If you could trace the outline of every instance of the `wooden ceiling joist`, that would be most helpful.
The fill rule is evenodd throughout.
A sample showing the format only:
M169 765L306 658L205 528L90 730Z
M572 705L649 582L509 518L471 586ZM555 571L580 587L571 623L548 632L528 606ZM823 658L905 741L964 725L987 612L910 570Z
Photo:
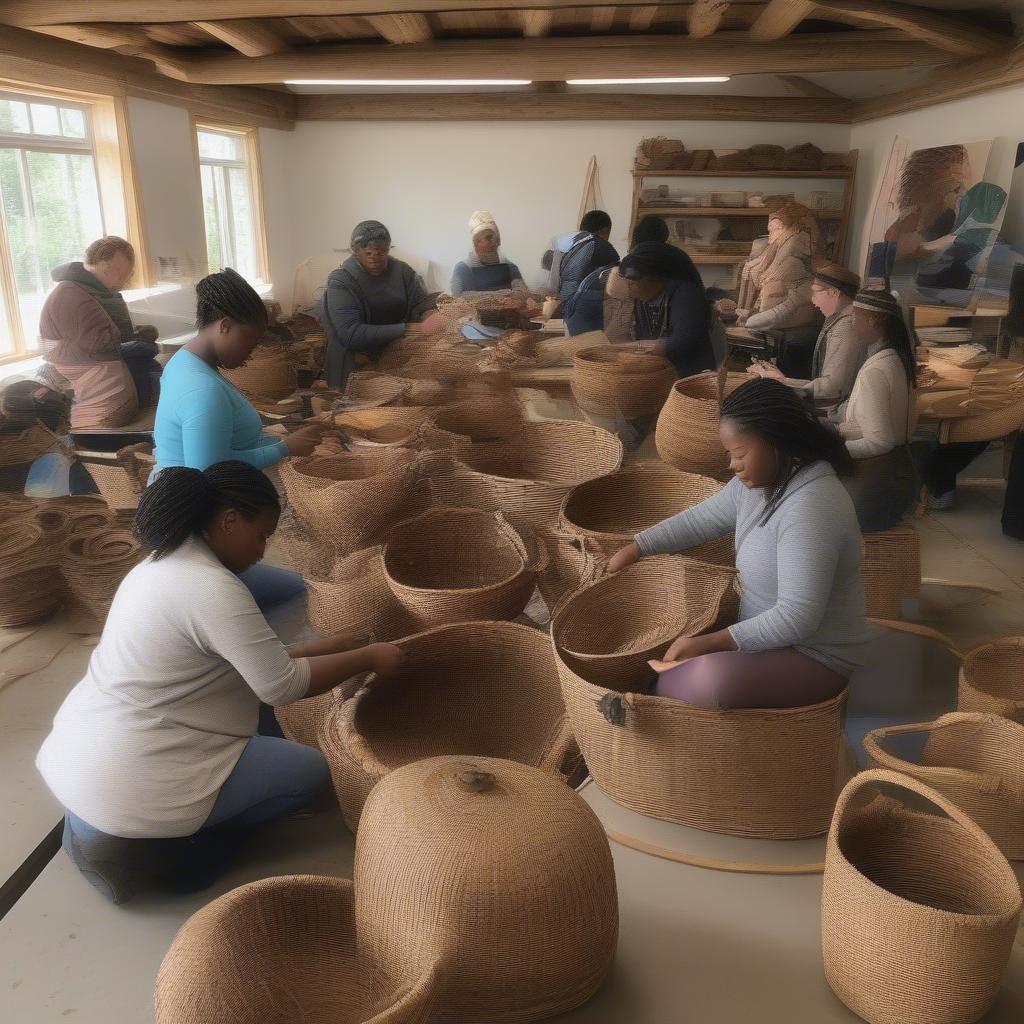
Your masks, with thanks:
M630 8L629 25L630 30L636 32L644 32L650 29L659 14L659 8L655 5L647 5L643 6Z
M804 20L812 13L815 5L809 0L770 0L750 29L751 38L758 41L770 41L779 40L787 36Z
M591 31L597 33L608 32L612 29L617 11L616 6L604 6L600 7L596 7L592 10L590 27Z
M288 44L264 22L249 20L224 20L222 21L196 21L193 25L247 57L262 57L288 50Z
M552 11L535 9L536 10L525 10L518 13L523 35L528 37L537 38L548 35L553 25L554 15Z
M412 44L426 42L434 37L427 19L423 14L412 13L410 14L383 14L370 16L366 19L379 34L391 44Z
M797 75L777 75L776 77L785 85L795 90L799 96L832 100L845 98L818 83Z
M688 11L688 31L690 36L696 38L705 38L714 34L719 28L724 17L730 6L729 0L694 0Z
M105 49L113 49L123 52L136 52L151 46L153 42L142 28L133 26L99 24L42 26L38 31L53 37L84 45Z

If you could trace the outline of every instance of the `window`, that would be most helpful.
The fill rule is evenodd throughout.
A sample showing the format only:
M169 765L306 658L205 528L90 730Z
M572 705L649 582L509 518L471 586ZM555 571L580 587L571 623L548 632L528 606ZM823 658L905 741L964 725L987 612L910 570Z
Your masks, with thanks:
M254 131L237 130L198 124L196 129L203 202L208 267L211 273L231 267L252 283L264 282L268 278L261 209L257 136Z

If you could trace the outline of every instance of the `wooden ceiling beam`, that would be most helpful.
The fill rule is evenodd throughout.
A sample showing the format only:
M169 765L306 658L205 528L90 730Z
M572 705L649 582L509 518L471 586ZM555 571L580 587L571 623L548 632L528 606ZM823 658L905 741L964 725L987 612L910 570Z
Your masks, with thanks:
M1006 46L1011 40L995 33L975 26L963 19L903 4L876 0L815 0L814 5L822 16L838 15L857 24L899 29L911 37L948 52L962 56L978 56Z
M288 50L288 43L269 27L265 21L243 20L224 20L222 21L195 21L193 25L247 57L263 57Z
M603 6L601 7L594 7L591 14L591 19L590 28L592 32L601 33L608 32L612 29L617 11L617 6Z
M550 33L554 19L554 13L550 10L535 9L519 11L519 20L524 36L534 38L546 36Z
M730 6L729 0L694 0L690 7L688 14L688 34L694 38L705 38L713 35L719 28L724 17Z
M804 20L812 14L815 4L810 0L771 0L750 28L750 35L752 39L763 42L779 40L787 36Z
M141 27L113 25L98 23L82 25L74 24L43 26L36 30L47 35L83 45L104 49L112 49L124 53L130 53L151 47L155 44Z
M816 98L830 100L845 100L846 98L818 83L797 75L777 75L776 77L785 85L795 90L798 95L809 98Z
M433 33L426 17L418 12L408 14L384 14L368 16L366 19L379 34L391 44L412 44L425 42L433 39Z
M647 5L643 6L630 8L629 27L631 31L638 32L645 32L650 29L656 19L659 12L657 5Z
M297 97L296 115L299 120L320 121L362 121L571 120L683 120L774 121L849 124L853 105L850 101L777 97L711 96L617 93L567 93L532 90L520 92L463 94L444 93L302 95Z

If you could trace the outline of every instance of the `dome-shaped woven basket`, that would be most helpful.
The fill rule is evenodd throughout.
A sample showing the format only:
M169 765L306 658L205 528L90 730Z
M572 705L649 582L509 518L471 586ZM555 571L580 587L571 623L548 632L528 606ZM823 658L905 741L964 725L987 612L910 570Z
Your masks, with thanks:
M571 391L581 411L596 417L623 417L628 420L650 418L660 413L678 375L673 365L665 358L640 351L628 351L612 346L599 346L578 351L573 357Z
M822 947L825 975L832 990L852 1011L871 1024L970 1024L980 1019L993 1003L1009 960L1021 910L1021 891L1012 869L987 834L955 804L909 775L874 769L857 775L840 795L828 840L822 897ZM909 808L891 796L880 793L866 801L863 787L881 782L926 799L948 817Z
M142 559L144 553L129 531L123 529L108 528L71 536L64 550L63 571L72 594L98 618L104 620L120 584L129 571Z
M676 554L646 558L614 575L604 577L580 589L556 608L552 623L552 637L567 664L590 681L619 691L645 689L653 674L647 662L663 653L670 643L681 635L696 636L734 623L739 609L735 569L701 562Z
M596 815L572 789L543 772L504 760L479 757L437 757L399 768L377 786L366 805L355 852L356 920L365 949L376 964L406 963L419 949L442 949L437 999L438 1019L483 1024L519 1024L561 1015L586 1002L599 989L613 962L618 932L617 896L613 863L607 839Z
M677 381L672 388L659 416L655 434L655 441L659 456L667 463L681 470L725 480L729 475L728 459L719 437L720 403L720 375L710 372L706 372ZM727 395L751 378L744 374L727 374L722 394Z
M250 400L278 401L293 394L298 386L296 365L286 346L261 344L254 349L249 359L241 366L234 369L221 369L221 374L234 384Z
M958 710L971 711L996 714L1024 724L1024 637L1008 637L980 647L971 652L964 661L959 676Z
M407 447L415 443L421 426L426 416L426 411L418 408L386 406L382 407L338 412L333 417L335 425L354 447L358 448L391 447Z
M263 879L230 891L200 909L180 928L158 972L155 994L155 1024L313 1024L426 1024L432 1018L438 966L424 957L411 956L403 968L395 959L387 965L387 974L364 953L355 922L355 899L351 880L325 876L295 875Z
M36 423L17 434L0 434L0 468L29 464L48 451L60 438L41 423Z
M60 547L53 544L35 515L26 514L6 523L6 529L0 543L0 626L15 627L41 621L54 613L61 603L65 592L62 578L57 568L60 557Z
M474 622L440 627L397 641L409 658L401 673L387 679L370 678L368 685L350 700L339 703L327 717L320 735L320 748L326 755L344 818L355 830L365 799L374 785L396 768L423 758L449 754L502 757L565 775L575 769L579 754L567 722L549 640L537 629L516 623Z
M869 617L896 620L902 618L902 603L904 599L919 596L921 587L921 567L919 538L915 529L907 526L862 535L862 553L861 570Z
M1024 860L1024 726L997 715L957 712L944 715L933 722L880 728L868 733L863 741L866 752L876 765L911 775L944 795L963 810L986 831L1009 860ZM923 752L911 761L888 748L890 738L904 733L925 737Z
M559 509L566 494L577 484L614 472L622 465L623 445L616 436L601 428L577 421L543 421L525 423L516 442L472 446L457 453L459 464L452 473L433 477L432 482L436 501L451 505L504 512L514 525L550 526L556 524Z

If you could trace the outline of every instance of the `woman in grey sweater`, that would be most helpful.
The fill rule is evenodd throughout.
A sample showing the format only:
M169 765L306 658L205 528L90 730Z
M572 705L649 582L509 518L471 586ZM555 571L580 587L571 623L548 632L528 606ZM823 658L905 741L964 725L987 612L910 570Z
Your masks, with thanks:
M838 476L851 470L851 459L839 437L817 421L791 389L777 381L757 380L742 385L723 402L721 434L735 477L713 497L641 533L609 561L608 572L617 572L644 556L682 551L734 531L741 592L739 622L727 628L700 637L680 637L668 649L664 662L654 664L661 674L655 692L703 707L793 707L814 704L834 697L846 687L848 678L862 662L867 636L865 599L860 572L860 533L851 499Z

